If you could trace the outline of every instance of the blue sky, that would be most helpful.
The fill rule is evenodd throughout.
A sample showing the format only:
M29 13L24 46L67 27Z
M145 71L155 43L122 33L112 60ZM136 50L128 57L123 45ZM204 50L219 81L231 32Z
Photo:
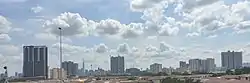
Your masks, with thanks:
M100 67L105 69L109 69L109 55L119 55L125 56L126 63L124 67L129 68L135 66L139 68L146 68L152 63L162 63L166 67L178 67L178 61L182 60L186 61L193 58L215 58L217 66L220 66L220 52L230 50L243 51L244 62L249 62L250 54L250 41L249 37L250 25L249 17L250 11L250 2L242 0L239 1L235 0L209 0L211 1L203 0L198 1L194 0L0 0L0 58L0 66L8 65L11 73L16 71L21 72L22 68L22 45L45 45L49 47L49 64L51 68L58 67L58 27L63 27L63 40L64 60L71 60L80 63L83 58L85 59L87 68L89 69L92 63L94 68ZM0 72L4 72L1 68Z

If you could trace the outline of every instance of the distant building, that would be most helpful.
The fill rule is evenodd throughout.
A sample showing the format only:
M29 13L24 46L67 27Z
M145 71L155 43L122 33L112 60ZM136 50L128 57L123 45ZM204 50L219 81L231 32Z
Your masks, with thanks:
M23 46L23 76L26 77L36 77L45 76L43 77L48 78L48 48L45 46Z
M215 63L215 59L213 58L207 58L206 61L206 66L207 72L211 72L215 71L215 67L216 67Z
M62 68L67 72L67 76L73 76L77 75L78 68L78 64L71 61L66 61L62 62Z
M180 61L179 64L180 68L188 68L188 64L184 61Z
M175 72L175 69L170 67L171 68L164 68L163 67L162 72L164 72L170 75L173 73L171 72Z
M205 73L211 72L215 70L215 60L212 58L208 58L206 59L190 59L189 62L190 66L189 64L190 71L201 72L205 72L203 73L207 72Z
M189 65L190 71L200 71L201 65L201 59L190 59L189 61Z
M226 68L227 69L238 69L242 67L242 52L237 52L231 51L233 52L227 51L229 52L221 52L221 61L222 67Z
M81 67L78 71L78 75L80 76L84 76L85 74L85 67L84 58L82 61L82 69Z
M60 77L61 71L62 73L62 75L61 75L63 79L66 79L67 77L66 73L67 74L65 70L64 69L60 70L60 68L55 68L51 69L51 70L50 74L51 72L50 76L51 74L50 78L53 79L59 79Z
M110 58L111 62L110 60L111 64L110 62L111 66L110 64L111 69L111 73L116 74L124 74L125 65L124 64L124 57L120 56L114 57L113 56Z
M150 71L153 73L157 73L162 72L162 64L155 63L151 65L150 66Z
M141 73L140 69L136 68L128 68L130 69L126 69L126 73L130 74L131 75L139 75Z
M243 63L242 66L245 67L250 68L250 63Z

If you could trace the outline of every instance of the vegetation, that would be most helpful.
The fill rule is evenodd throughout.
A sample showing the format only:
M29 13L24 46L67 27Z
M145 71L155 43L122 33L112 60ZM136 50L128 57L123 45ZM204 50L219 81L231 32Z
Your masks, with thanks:
M136 80L138 78L131 76L133 77L129 77L128 80Z
M248 68L244 67L246 68L236 69L234 71L232 70L227 70L226 73L228 75L237 75L246 74L250 74L250 68Z
M176 78L166 77L168 78L163 79L161 83L201 83L201 81L200 80L188 79L181 80Z

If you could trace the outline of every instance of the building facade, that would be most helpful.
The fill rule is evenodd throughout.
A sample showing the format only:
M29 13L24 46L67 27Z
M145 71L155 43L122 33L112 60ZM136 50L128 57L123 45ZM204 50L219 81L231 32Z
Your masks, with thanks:
M73 76L77 75L78 69L78 64L71 61L66 61L62 62L62 68L67 72L67 76Z
M26 77L30 77L45 76L43 77L48 78L48 48L45 46L23 46L23 76Z
M67 74L65 70L63 68L60 72L60 68L53 68L52 70L51 68L50 77L52 79L59 79L61 77L59 76L61 73L62 71L62 76L61 74L62 78L62 79L66 79L67 77L67 75L65 74Z
M184 61L180 61L179 64L180 68L188 68L188 64Z
M190 59L189 62L189 67L190 71L196 71L194 72L200 71L201 67L201 59Z
M206 66L207 72L211 72L215 71L216 66L215 63L215 59L213 58L207 58L206 61Z
M162 64L154 63L155 64L151 64L150 67L150 71L153 73L157 73L162 72Z
M227 51L229 52L221 52L221 61L222 67L226 68L227 69L238 69L242 67L242 52L237 52L231 51L233 52Z
M113 57L113 56L110 58L111 62L110 60L111 64L110 62L111 66L110 64L111 69L111 73L114 74L124 74L125 67L124 62L124 58L125 57L121 56Z

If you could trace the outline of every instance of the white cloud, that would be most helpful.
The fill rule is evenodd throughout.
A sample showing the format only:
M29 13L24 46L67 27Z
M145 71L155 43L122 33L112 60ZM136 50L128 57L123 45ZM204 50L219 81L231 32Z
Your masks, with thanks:
M43 9L44 11L44 8L38 5L36 7L32 7L31 10L32 11L35 13L38 13L42 11Z
M5 43L10 41L11 39L8 34L0 34L0 43Z
M122 43L124 44L119 44L118 48L117 46L117 51L118 53L127 54L130 52L130 48L128 44L126 43Z
M159 35L162 36L174 36L178 34L179 32L179 28L177 27L170 27L165 25L164 24L159 32Z
M173 49L173 47L168 44L164 42L160 42L160 52L169 51Z
M100 44L96 46L95 47L95 51L98 53L104 53L109 51L108 47L104 44L100 43L102 44Z
M191 32L193 33L189 33L185 36L190 37L195 37L200 35L200 34L196 32Z
M216 2L220 0L182 0L182 5L184 6L182 6L184 10L192 10L190 9L196 8L201 6L205 6Z
M14 45L6 44L4 45L0 45L0 48L2 48L0 51L0 53L4 56L20 56L21 50L20 52L20 48Z
M151 45L147 45L149 46L146 46L145 51L148 52L157 52L158 50L158 48Z
M143 34L143 28L144 30L143 24L139 23L132 23L128 25L127 26L125 29L126 30L122 30L125 32L122 32L122 37L125 38L135 38Z
M130 8L134 11L142 11L148 8L150 8L159 3L165 0L132 0L130 4Z
M97 24L96 28L97 32L101 35L114 35L120 32L121 30L122 29L126 26L122 24L118 21L112 19L108 19L106 20L101 20L100 23Z
M82 34L87 35L89 35L92 28L93 30L93 28L89 26L93 26L91 25L90 25L92 21L88 21L87 19L83 18L77 13L73 13L65 12L67 13L62 13L61 15L56 18L52 19L53 20L47 21L45 22L43 27L46 28L46 31L53 34L58 35L59 35L59 29L58 29L59 27L62 28L62 35L65 36L69 36L84 35Z
M4 34L8 33L11 29L12 27L11 26L11 22L10 22L4 17L0 15L0 34Z

